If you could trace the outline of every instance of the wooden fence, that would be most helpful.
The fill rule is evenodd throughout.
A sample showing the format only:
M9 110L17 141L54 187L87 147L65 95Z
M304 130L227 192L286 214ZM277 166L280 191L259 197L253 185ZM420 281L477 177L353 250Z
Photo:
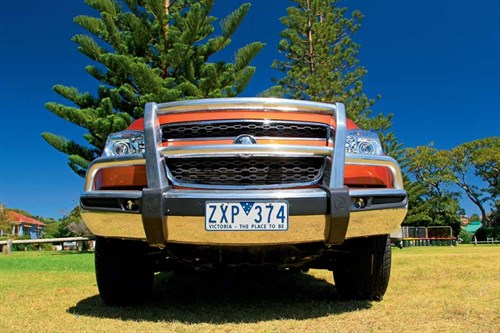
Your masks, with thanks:
M2 247L2 254L10 254L12 250L12 245L23 244L38 244L49 243L56 244L68 242L81 242L93 240L93 238L85 237L66 237L62 238L38 239L14 240L8 240L0 241L0 247Z

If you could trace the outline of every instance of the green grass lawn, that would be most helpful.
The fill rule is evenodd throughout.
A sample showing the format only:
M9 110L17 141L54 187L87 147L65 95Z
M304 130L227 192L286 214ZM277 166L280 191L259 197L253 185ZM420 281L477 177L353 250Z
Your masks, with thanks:
M104 305L98 296L93 269L93 254L67 254L51 252L15 252L10 256L0 255L0 332L76 332L80 331L107 332L384 332L500 332L500 246L462 246L456 247L418 247L393 250L393 268L389 287L383 302L340 302L336 300L332 276L328 271L312 270L307 274L284 272L261 274L215 274L211 273L179 274L160 273L157 277L153 299L147 304L135 307L110 308Z

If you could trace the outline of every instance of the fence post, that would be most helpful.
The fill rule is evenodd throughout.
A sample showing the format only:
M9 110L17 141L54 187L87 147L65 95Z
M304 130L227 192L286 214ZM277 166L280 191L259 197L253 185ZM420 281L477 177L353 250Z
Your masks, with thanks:
M5 255L10 255L12 250L12 241L10 238L8 241L7 239L7 244L3 245L2 252Z

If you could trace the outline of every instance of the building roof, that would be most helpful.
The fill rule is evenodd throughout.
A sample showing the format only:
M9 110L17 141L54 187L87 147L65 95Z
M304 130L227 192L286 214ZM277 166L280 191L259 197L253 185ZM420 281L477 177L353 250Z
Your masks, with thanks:
M482 227L482 223L478 221L474 222L471 222L466 226L462 228L466 230L466 231L474 235L478 229L479 229Z
M22 224L20 223L31 225L45 226L46 224L33 218L23 215L14 211L8 211L7 214L9 222L16 224Z

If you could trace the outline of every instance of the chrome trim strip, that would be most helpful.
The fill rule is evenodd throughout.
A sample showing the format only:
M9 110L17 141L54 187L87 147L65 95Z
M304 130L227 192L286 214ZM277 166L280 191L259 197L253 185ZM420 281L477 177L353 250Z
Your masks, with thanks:
M331 114L332 106L331 104L316 102L295 100L276 98L235 97L237 98L222 98L204 99L180 101L167 103L158 104L158 114L175 113L181 113L201 111L244 110L263 110L287 112L303 112L308 113Z
M249 145L241 144L225 144L221 145L187 146L178 146L160 147L159 153L167 158L181 158L215 157L214 155L222 157L231 157L244 155L259 156L272 156L295 157L330 156L333 148L324 146L310 146L292 145L270 144L253 144Z
M127 191L100 190L100 191L83 192L80 197L83 199L91 199L95 198L104 199L142 199L142 191L135 190Z
M92 162L87 171L85 187L84 188L86 192L93 191L95 188L95 177L98 171L102 169L114 167L125 167L132 166L145 165L146 162L142 154L136 154L134 155L128 155L109 157L98 158Z
M319 177L313 181L296 183L282 184L255 185L222 185L205 184L184 182L176 180L169 172L169 178L174 185L189 188L205 189L222 190L238 190L242 191L251 190L259 190L263 189L267 190L278 189L287 189L301 187L306 187L316 185L322 177Z
M326 142L326 138L317 138L311 137L313 138L301 137L275 137L267 136L263 137L257 136L253 136L257 141L260 140L274 140L279 141L283 140L290 141L322 141ZM169 139L167 139L162 142L173 142L194 141L213 141L234 140L235 137L196 137L194 138Z
M383 166L388 168L391 172L394 180L393 185L395 189L403 190L403 179L401 171L398 162L391 157L387 156L373 155L347 154L346 155L345 165L352 165L375 166Z
M335 126L336 129L334 135L335 135L334 148L332 156L332 161L333 165L330 169L329 188L331 189L344 187L344 167L345 157L346 135L346 117L344 104L340 103L335 103L335 106L330 106L331 109L335 118L336 125Z
M161 144L161 134L160 125L157 116L157 103L147 103L145 107L144 122L145 155L147 160L146 167L146 171L148 184L148 188L153 189L163 188L168 185L168 182L164 170L164 164L158 150L159 145Z
M271 119L267 120L259 119L223 119L219 120L213 120L195 121L191 121L168 123L161 124L161 128L167 128L171 126L176 126L199 125L224 124L254 123L274 124L299 125L305 125L325 127L325 129L332 126L325 123L317 122L305 122L297 121L281 120Z
M385 189L379 188L381 189L350 189L349 193L350 197L356 197L375 196L379 197L390 196L402 196L402 197L407 195L407 192L405 190L397 189Z
M226 199L230 198L236 200L248 199L250 197L256 199L273 199L296 198L326 198L326 192L320 189L297 189L282 191L255 190L250 193L242 191L212 190L188 190L190 191L173 189L164 194L164 197L168 198L189 199Z

